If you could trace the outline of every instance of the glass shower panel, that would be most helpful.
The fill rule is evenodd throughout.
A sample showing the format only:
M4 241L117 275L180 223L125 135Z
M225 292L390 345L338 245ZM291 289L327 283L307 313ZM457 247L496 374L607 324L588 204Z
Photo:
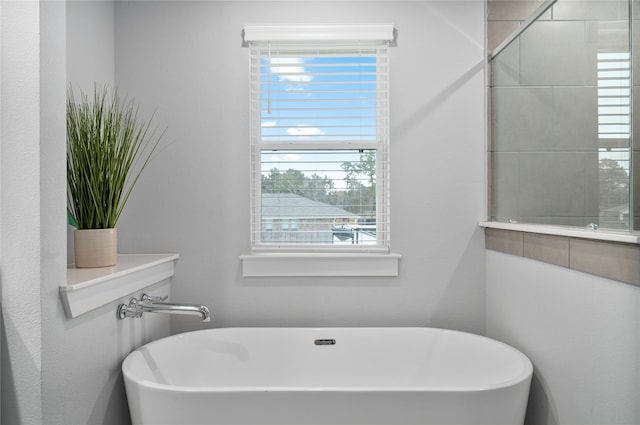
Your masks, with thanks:
M593 1L559 0L510 44L493 57L491 80L491 220L576 226L598 226L604 229L629 230L632 224L630 216L631 188L631 65L629 1Z

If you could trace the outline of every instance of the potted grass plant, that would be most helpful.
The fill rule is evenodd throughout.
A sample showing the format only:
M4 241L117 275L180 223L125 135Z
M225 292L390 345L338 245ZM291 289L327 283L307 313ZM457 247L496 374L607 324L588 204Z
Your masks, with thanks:
M153 158L162 136L150 128L153 116L147 121L138 118L138 109L132 100L121 99L116 89L95 85L92 97L81 92L77 101L70 86L67 95L67 155L68 211L69 221L74 227L74 247L76 268L114 266L117 262L117 222L130 195L141 174Z

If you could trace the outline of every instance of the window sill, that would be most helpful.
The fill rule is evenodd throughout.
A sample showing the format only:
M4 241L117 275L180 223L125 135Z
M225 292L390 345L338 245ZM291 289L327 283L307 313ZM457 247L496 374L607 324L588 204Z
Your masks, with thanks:
M389 277L398 276L400 254L323 253L260 253L262 254L240 255L243 277L361 277L368 276Z
M179 258L179 254L119 254L118 259L118 264L112 267L79 269L74 267L69 267L67 271L67 284L59 286L60 295L68 318L74 318L173 276L175 267L175 261Z
M596 240L634 244L640 244L640 232L618 232L611 230L594 230L575 227L517 223L489 222L479 222L480 227L524 232L560 236L565 236L575 238Z

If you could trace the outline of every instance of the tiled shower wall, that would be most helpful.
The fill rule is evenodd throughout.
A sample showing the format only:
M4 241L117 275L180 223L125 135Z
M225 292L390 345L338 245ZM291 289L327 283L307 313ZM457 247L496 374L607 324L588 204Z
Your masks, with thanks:
M525 221L564 224L562 218L549 219L550 211L558 211L574 224L577 216L586 223L599 218L598 190L591 190L599 184L597 148L597 119L595 54L598 48L628 48L629 5L627 1L611 0L582 2L559 0L555 6L540 18L541 23L529 28L509 47L501 53L501 60L493 63L497 86L491 101L504 121L499 130L492 121L492 171L495 177L491 180L498 190L492 192L498 213L518 220L520 211L529 211ZM591 240L485 228L485 248L532 259L640 286L640 245ZM487 44L490 53L540 6L544 1L488 0ZM640 229L640 162L635 160L633 167L634 229ZM632 46L640 46L640 1L634 1L632 7ZM634 72L633 93L639 93L640 80ZM640 124L633 128L633 140L640 140ZM640 55L634 54L633 70L640 69ZM633 156L640 159L640 143L635 143ZM635 96L634 109L639 110L640 96ZM532 185L533 178L543 181L543 185ZM505 102L519 108L506 107Z
M640 246L634 244L620 243L563 236L550 235L498 229L485 228L485 245L487 249L527 258L583 272L634 285L640 285Z
M628 49L628 0L581 1L559 0L556 4L500 54L499 60L493 61L494 87L491 100L495 118L491 122L492 198L492 216L500 220L512 219L532 223L583 225L599 220L599 194L597 105L596 88L596 53L601 49ZM541 1L490 1L488 19L488 43L490 52L540 5ZM636 216L640 215L640 209L636 209Z
M543 2L543 0L488 0L487 33L488 50L491 52L503 41L519 27Z

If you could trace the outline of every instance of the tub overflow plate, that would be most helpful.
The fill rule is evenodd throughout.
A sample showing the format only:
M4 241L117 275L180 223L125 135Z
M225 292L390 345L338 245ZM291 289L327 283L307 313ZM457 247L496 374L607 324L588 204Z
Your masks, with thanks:
M314 342L315 345L334 345L336 344L336 340L334 339L316 339Z

